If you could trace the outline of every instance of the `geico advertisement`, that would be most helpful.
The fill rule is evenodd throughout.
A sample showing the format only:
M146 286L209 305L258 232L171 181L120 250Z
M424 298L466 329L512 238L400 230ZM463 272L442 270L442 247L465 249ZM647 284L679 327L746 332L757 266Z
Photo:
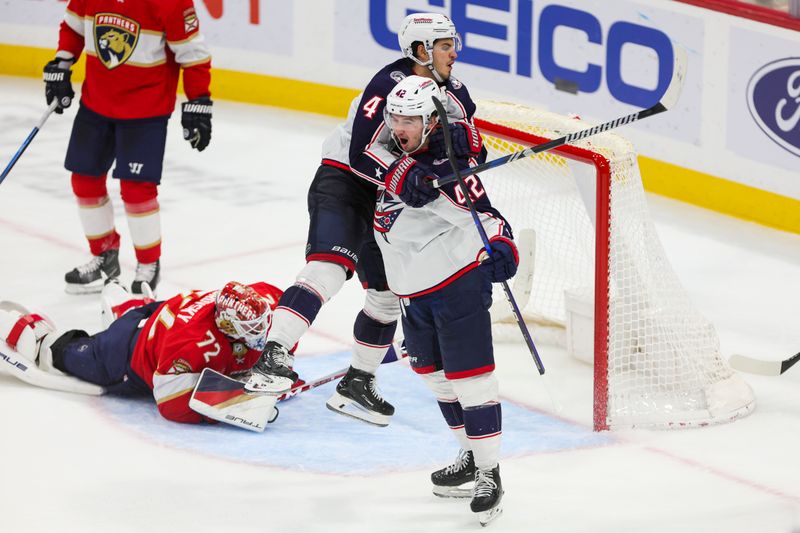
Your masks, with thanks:
M732 152L747 154L751 159L782 167L791 171L800 172L800 43L739 28L732 28L730 36L728 102L727 110L728 120L726 147ZM796 189L800 194L800 178L796 183Z
M286 0L194 0L202 32L214 51L213 47L226 47L244 49L257 52L282 55L292 55L293 15L293 2ZM52 27L52 39L39 45L55 47L57 43L58 26L63 17L68 4L65 0L0 0L0 22L7 24ZM123 0L118 0L122 10L124 4Z
M689 50L689 67L683 95L677 109L656 119L633 126L694 144L700 143L703 54L703 21L698 18L651 7L644 3L623 1L607 2L521 0L337 0L335 18L335 61L342 63L378 68L398 56L397 31L405 15L421 11L439 12L451 16L464 43L453 73L476 94L490 93L519 102L544 106L560 113L573 113L598 119L608 119L655 104L666 90L673 68L673 42L679 43Z

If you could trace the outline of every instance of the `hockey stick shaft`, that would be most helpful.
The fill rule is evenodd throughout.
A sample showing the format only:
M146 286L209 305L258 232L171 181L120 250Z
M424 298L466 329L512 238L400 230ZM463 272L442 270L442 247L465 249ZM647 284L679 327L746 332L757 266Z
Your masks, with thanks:
M32 130L15 154L0 176L0 184L2 183L9 173L35 137L46 121L55 109L58 101L54 100L45 112L38 123Z
M294 387L288 391L278 396L278 401L284 400L301 393L323 385L340 378L346 374L349 368L349 367L336 371L312 381ZM401 359L407 357L407 353L403 350L401 350L394 344L389 348L394 350L397 358L387 362L393 362Z
M563 145L656 115L673 108L679 98L685 77L687 61L685 50L679 47L675 47L674 52L673 73L667 89L659 102L648 108L589 128L572 133L537 146L529 147L523 150L484 163L470 169L461 171L461 179L476 174L540 153L551 150ZM455 173L431 181L432 186L437 188L457 180Z
M461 190L487 254L491 256L493 252L486 232L481 222L459 169L452 146L452 140L447 117L447 113L441 101L434 96L433 101L442 124L444 140L447 153L455 178ZM506 280L501 283L507 300L512 309L513 314L528 347L540 375L544 374L545 369L529 331L523 319L515 298Z

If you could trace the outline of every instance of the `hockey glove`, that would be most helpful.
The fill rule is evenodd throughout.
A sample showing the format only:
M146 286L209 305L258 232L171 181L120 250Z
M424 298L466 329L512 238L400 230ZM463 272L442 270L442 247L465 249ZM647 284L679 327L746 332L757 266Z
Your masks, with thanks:
M476 157L480 155L483 144L482 138L478 130L473 124L466 122L456 122L449 125L452 140L454 153L456 157ZM442 127L437 127L431 134L429 138L429 149L433 156L437 158L442 158L447 157L446 149L444 139L444 133Z
M182 103L182 117L181 122L183 129L183 138L191 143L192 148L202 151L207 147L210 141L212 128L211 121L213 103L209 97L201 97Z
M518 251L512 240L504 238L496 238L490 241L492 252L491 257L485 254L481 254L487 257L482 260L479 268L483 270L494 283L499 283L507 280L511 278L516 274L519 261Z
M439 191L427 182L437 177L429 167L408 156L404 156L394 161L388 168L385 180L385 186L388 191L399 196L404 203L413 208L419 208L437 199L439 195Z
M43 80L45 83L45 90L46 100L48 107L54 99L58 103L54 111L58 114L62 114L64 109L69 108L75 95L71 82L71 67L75 59L68 59L56 58L46 64L43 70Z

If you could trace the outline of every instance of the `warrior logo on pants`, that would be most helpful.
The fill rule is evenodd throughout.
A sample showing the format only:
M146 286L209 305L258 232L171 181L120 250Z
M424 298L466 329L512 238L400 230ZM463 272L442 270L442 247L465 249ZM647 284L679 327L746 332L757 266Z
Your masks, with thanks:
M125 63L130 57L138 41L140 25L131 19L112 13L97 13L94 18L95 49L98 58L108 69L112 69Z

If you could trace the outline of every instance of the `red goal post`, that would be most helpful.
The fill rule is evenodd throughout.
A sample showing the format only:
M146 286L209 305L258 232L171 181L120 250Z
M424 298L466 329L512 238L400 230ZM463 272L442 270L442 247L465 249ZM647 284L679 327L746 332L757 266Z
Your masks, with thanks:
M704 425L732 420L751 411L755 403L751 389L734 373L720 355L718 338L714 326L697 312L671 268L649 215L634 147L618 134L604 133L482 173L482 181L493 203L508 220L517 235L524 232L535 234L530 295L522 310L535 338L540 325L566 329L569 303L574 298L593 299L594 423L595 430L630 427L678 427ZM509 103L480 101L475 121L493 159L591 126L577 119Z

